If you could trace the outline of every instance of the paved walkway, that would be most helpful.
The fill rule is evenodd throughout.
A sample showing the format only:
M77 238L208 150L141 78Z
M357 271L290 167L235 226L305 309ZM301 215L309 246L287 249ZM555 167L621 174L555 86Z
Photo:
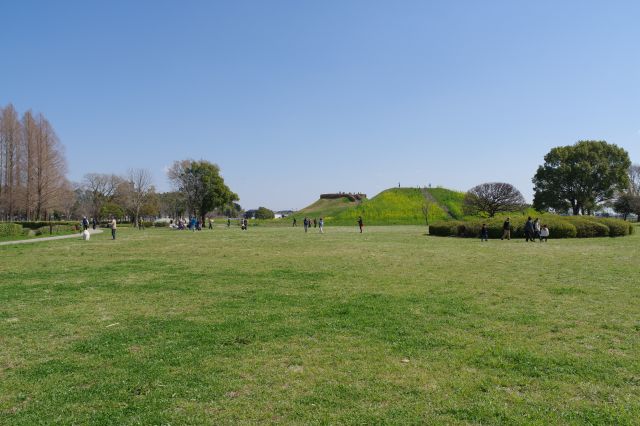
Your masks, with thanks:
M74 234L58 236L51 237L35 238L31 239L23 240L10 241L0 242L0 246L5 245L22 244L27 243L31 243L43 241L48 241L64 239L72 238L76 238L81 239L81 233L74 233ZM104 232L102 229L97 229L95 230L89 229L90 234L96 234Z

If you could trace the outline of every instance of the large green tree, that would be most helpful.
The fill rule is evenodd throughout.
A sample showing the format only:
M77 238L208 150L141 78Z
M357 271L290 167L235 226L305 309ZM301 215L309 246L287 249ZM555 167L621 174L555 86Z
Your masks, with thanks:
M534 184L534 207L540 210L547 210L566 211L570 209L574 215L589 213L601 203L611 199L617 192L627 188L629 182L628 171L631 164L628 153L624 149L604 141L580 141L573 145L553 148L544 158L544 164L540 166L532 180Z
M184 195L189 213L200 217L203 224L207 213L239 199L237 195L224 183L224 179L220 175L220 170L217 165L204 160L199 161L189 160L175 161L168 174L170 179L175 185L177 190Z

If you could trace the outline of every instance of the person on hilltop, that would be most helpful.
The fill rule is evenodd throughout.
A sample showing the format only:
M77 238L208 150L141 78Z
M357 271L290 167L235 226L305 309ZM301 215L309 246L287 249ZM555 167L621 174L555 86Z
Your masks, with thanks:
M550 233L547 225L546 224L542 225L540 232L540 236L539 238L540 242L542 242L544 238L544 241L547 242L548 238Z
M320 217L318 222L319 232L322 233L323 233L323 230L324 222L322 217Z
M508 216L503 224L503 234L501 238L501 240L505 240L503 239L507 238L505 239L510 240L510 234L511 228L510 219Z
M360 233L363 233L363 226L364 228L363 220L361 216L360 215L357 222L359 227Z
M480 233L481 242L486 241L488 241L488 229L485 223L483 223L481 228Z
M89 225L89 222L86 216L84 216L82 220L82 223L83 231L88 229Z
M112 240L114 240L116 239L116 235L117 223L115 217L112 217L112 219L110 223L111 232L112 236Z
M535 242L534 237L534 227L533 222L531 217L528 217L527 221L526 221L524 229L525 237L526 242Z

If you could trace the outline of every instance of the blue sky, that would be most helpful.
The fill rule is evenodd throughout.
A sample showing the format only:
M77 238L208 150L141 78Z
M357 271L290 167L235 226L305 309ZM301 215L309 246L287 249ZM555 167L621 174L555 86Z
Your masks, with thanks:
M150 168L160 190L170 189L163 170L176 159L203 158L219 164L228 185L240 195L242 207L300 208L314 201L321 192L360 191L371 195L393 186L438 185L464 191L481 182L502 181L514 184L531 201L531 177L551 147L571 144L580 139L603 139L627 149L636 164L640 156L640 2L628 1L483 1L181 1L37 2L20 0L0 4L0 53L0 106L11 102L21 113L30 108L49 117L66 149L70 179L77 182L88 172L123 173L129 168Z

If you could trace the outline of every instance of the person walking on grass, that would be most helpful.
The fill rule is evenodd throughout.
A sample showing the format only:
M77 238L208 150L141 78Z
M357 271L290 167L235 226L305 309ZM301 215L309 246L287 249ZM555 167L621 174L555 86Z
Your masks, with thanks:
M213 220L214 219L210 218L208 220L208 227L210 230L213 229Z
M319 230L319 231L321 234L324 233L323 230L324 222L322 217L320 217L318 222Z
M533 234L534 239L539 239L540 237L541 227L540 222L538 218L536 218L533 223L534 235Z
M86 216L84 216L82 220L82 223L83 231L88 229L89 225L89 222Z
M95 217L93 218L92 219L92 226L93 230L95 230L97 226L97 221Z
M483 223L481 228L480 233L481 242L486 241L488 242L488 229L485 223Z
M112 217L112 219L110 223L111 232L112 236L112 240L114 240L116 239L116 235L117 223L115 217Z
M315 217L313 220L314 229L315 228L317 227L317 221Z
M361 216L360 215L357 222L359 227L360 233L363 233L363 226L364 228L363 220Z
M231 223L231 219L229 216L227 222L227 227L230 228Z
M510 240L510 232L511 228L510 219L508 216L503 224L503 233L501 239L501 240L505 240L503 239L507 238L505 239Z
M297 227L297 221L295 217L293 219L293 223L292 225L293 227Z
M544 242L547 242L549 235L549 230L547 225L545 224L541 227L539 239L541 243L544 239Z
M526 222L524 228L525 238L526 242L535 242L534 237L534 227L531 216L530 218L529 216Z

